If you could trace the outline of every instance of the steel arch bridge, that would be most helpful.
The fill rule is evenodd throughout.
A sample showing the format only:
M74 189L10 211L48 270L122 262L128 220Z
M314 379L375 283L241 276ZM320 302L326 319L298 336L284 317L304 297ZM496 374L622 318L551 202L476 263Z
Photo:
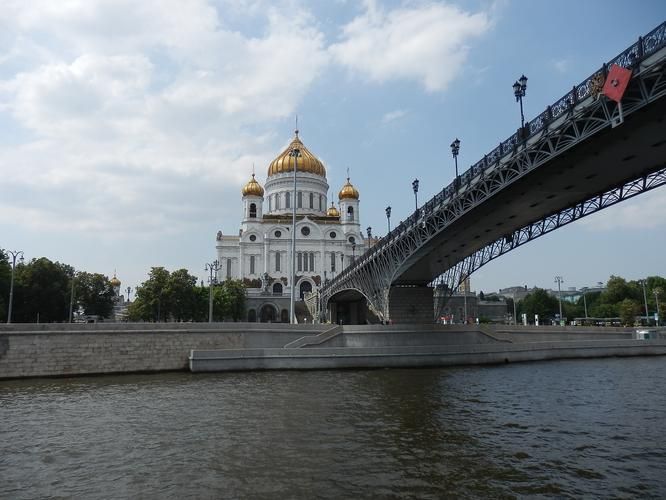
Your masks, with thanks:
M368 307L383 321L390 320L389 299L392 285L440 287L451 294L472 273L490 261L520 246L581 218L640 194L666 184L666 21L625 50L500 144L421 207L338 275L307 298L308 306L315 317L323 318L330 299L347 290L366 297ZM611 64L632 69L632 77L620 105L600 94Z

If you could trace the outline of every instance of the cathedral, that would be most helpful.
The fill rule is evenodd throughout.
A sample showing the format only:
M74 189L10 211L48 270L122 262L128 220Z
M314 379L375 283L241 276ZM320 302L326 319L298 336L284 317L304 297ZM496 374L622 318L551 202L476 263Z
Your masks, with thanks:
M297 132L287 148L270 163L264 188L255 178L254 174L241 190L242 218L238 235L224 235L219 230L216 239L216 253L220 268L216 277L220 280L229 278L242 280L247 288L247 322L289 322L291 288L295 287L296 301L302 301L304 294L313 290L327 280L335 278L337 274L368 248L371 238L365 238L361 231L358 190L350 183L349 176L338 194L338 205L328 199L329 188L324 164L304 146ZM296 233L295 280L291 282L291 250L292 230ZM301 323L308 316L303 302L296 302L296 318ZM296 226L292 229L292 210L296 206ZM296 192L294 196L294 164L296 164ZM296 158L289 153L298 148L300 155Z

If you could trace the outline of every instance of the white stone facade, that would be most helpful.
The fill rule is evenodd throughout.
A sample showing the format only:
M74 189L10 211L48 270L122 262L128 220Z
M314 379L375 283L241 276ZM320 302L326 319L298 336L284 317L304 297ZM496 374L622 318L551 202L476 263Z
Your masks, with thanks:
M265 185L265 192L254 178L243 188L241 221L239 235L228 236L218 232L216 243L216 252L220 267L218 280L229 278L243 280L248 288L248 321L288 322L292 272L291 267L292 214L294 198L296 202L296 221L295 282L297 299L318 286L325 280L333 278L356 257L366 250L368 241L361 232L358 191L348 182L339 193L339 209L329 204L328 186L323 165L304 147L297 135L290 145L271 165ZM296 147L306 154L303 163L298 163L296 175L296 196L294 197L294 179L292 158L288 157L289 151ZM282 172L278 172L274 165L281 160L285 165Z

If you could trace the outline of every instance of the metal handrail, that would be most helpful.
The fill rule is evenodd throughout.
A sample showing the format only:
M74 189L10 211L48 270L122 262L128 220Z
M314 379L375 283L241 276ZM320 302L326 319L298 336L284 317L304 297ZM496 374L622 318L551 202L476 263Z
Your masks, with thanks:
M531 137L545 130L553 121L570 111L578 103L589 97L598 90L597 84L600 73L605 78L608 67L614 64L627 68L634 68L642 61L666 46L666 21L639 39L616 56L563 96L532 120L525 123L525 129L528 133L521 138L519 130L501 143L459 176L460 180L456 190L456 179L434 196L342 271L326 285L330 287L370 260L372 256L380 252L393 240L399 237L403 231L410 229L419 218L419 214L428 215L444 204L444 200L455 197L462 186L470 183L473 178L482 173L491 165L498 164L501 158L516 151L517 146ZM414 222L408 225L406 223L413 220Z

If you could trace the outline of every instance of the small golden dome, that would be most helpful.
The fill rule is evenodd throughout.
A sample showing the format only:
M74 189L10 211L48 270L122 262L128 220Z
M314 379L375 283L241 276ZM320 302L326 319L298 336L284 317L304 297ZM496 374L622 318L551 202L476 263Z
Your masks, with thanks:
M258 196L263 197L264 193L264 189L258 182L255 178L255 174L252 174L252 179L243 187L242 192L242 196Z
M111 286L115 288L116 287L120 287L121 283L121 281L117 278L115 274L114 274L113 278L110 281Z
M331 202L331 207L329 207L326 213L327 216L332 217L338 217L341 215L340 214L337 208L335 207L333 202Z
M298 137L298 129L294 138L287 148L276 158L271 163L268 170L268 176L289 172L293 172L294 158L289 154L293 149L297 149L301 152L297 162L297 168L298 172L303 172L310 173L326 177L326 171L323 163L306 148Z
M350 183L350 180L348 176L346 184L342 188L339 193L339 200L346 199L354 199L359 200L359 193L357 189Z

